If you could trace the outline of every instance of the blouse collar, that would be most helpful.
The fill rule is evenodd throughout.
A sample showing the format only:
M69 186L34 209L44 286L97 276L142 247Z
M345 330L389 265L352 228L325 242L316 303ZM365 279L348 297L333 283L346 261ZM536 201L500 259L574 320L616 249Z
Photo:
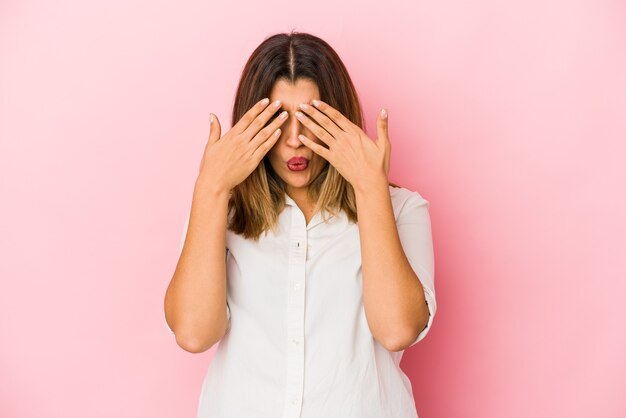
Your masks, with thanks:
M314 216L309 222L306 227L308 231L309 230L315 226L319 225L319 224L323 223L323 220L320 212L319 212L314 215ZM296 208L301 212L295 201L285 192L284 194L285 198L286 205L291 206ZM336 218L331 214L330 213L326 216L330 219Z

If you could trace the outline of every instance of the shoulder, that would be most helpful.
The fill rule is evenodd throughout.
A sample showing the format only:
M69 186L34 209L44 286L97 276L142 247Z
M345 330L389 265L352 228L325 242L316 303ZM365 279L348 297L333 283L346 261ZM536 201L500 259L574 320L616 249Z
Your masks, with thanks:
M396 187L389 185L389 189L395 216L398 220L398 216L403 212L412 208L423 206L428 208L430 202L424 198L419 192L408 189L404 187Z

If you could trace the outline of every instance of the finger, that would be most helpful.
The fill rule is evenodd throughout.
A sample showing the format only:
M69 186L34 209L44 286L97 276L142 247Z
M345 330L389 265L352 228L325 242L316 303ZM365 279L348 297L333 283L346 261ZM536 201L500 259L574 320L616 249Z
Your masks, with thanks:
M252 154L252 157L258 164L267 153L275 144L279 138L281 133L281 129L279 128L264 142L259 146L256 149Z
M269 98L264 98L258 102L248 110L232 128L234 133L239 134L246 130L249 126L262 111L266 108L269 103Z
M242 135L250 140L266 125L266 123L276 111L280 108L282 104L280 100L276 100L270 105L265 108L249 125L242 133Z
M377 120L377 135L378 135L376 143L379 147L384 148L384 169L387 176L389 172L390 163L391 145L388 133L388 113L386 108L383 108L379 114Z
M331 119L342 129L347 132L355 132L355 125L340 112L324 102L320 100L313 100L312 103L316 108L325 114Z
M199 173L203 172L202 171L202 170L204 163L205 155L204 152L199 166Z
M209 128L210 130L208 144L212 144L216 142L221 136L221 126L218 119L216 115L210 113L209 118L210 122L210 126Z
M202 158L200 163L199 170L201 173L204 163L205 157L208 147L216 142L220 139L221 135L221 126L218 119L216 115L209 113L209 120L210 124L209 128L210 132L209 134L209 138L205 146Z
M380 148L387 147L387 143L389 142L388 129L388 116L387 111L384 107L379 114L377 120L377 135L378 135L376 143Z
M311 149L317 154L321 156L332 164L330 160L331 156L330 150L316 143L304 135L300 134L298 137L303 144Z
M319 125L328 132L335 138L339 136L340 134L345 133L337 124L326 115L313 106L309 106L303 103L298 107L304 112Z
M336 139L330 133L310 119L307 115L299 111L298 110L295 114L299 121L305 126L311 130L315 136L321 140L326 144L330 146Z
M266 141L285 121L287 119L288 113L287 111L282 111L275 119L255 135L253 139L250 142L250 148L254 151Z

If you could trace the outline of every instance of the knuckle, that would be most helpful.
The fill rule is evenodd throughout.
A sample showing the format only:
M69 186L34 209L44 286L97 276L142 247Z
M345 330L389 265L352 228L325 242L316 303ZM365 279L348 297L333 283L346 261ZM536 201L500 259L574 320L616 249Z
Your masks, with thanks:
M253 118L257 115L263 111L264 107L265 106L261 103L257 103L257 105L251 108L250 109L248 113L249 114L251 118Z
M235 128L235 132L239 133L244 131L246 126L248 126L251 120L251 117L247 114L242 117L237 122L233 128Z
M327 119L322 119L320 123L321 126L326 130L330 129L331 128L330 121Z
M258 131L263 127L263 123L260 119L256 118L251 124L250 126L253 130L254 131Z
M282 126L286 119L282 119L276 118L271 124L272 130L274 130Z
M268 114L264 119L265 121L265 125L269 126L270 125L274 125L279 122L281 122L282 121L278 118L279 114L277 111L276 113L272 114L273 113Z
M277 122L277 118L275 119L271 119L267 121L264 125L264 129L262 130L271 130L276 129L277 125L278 126Z
M267 137L268 136L276 129L274 126L270 125L262 129L257 136L263 137Z

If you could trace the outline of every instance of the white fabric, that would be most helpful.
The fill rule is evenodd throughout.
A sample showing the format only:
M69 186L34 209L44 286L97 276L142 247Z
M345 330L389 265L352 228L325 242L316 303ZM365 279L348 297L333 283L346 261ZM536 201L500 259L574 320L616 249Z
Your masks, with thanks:
M361 257L358 224L350 224L344 212L325 223L318 212L306 226L303 213L291 198L285 194L288 207L279 215L280 231L276 236L270 230L255 243L227 230L227 297L230 328L219 343L204 380L198 404L198 418L416 418L417 414L410 381L399 366L404 351L390 352L374 339L367 324L362 297ZM428 202L415 191L388 186L402 246L411 265L423 285L430 314L427 325L419 334L412 345L422 340L430 330L436 310L434 279L434 258Z

